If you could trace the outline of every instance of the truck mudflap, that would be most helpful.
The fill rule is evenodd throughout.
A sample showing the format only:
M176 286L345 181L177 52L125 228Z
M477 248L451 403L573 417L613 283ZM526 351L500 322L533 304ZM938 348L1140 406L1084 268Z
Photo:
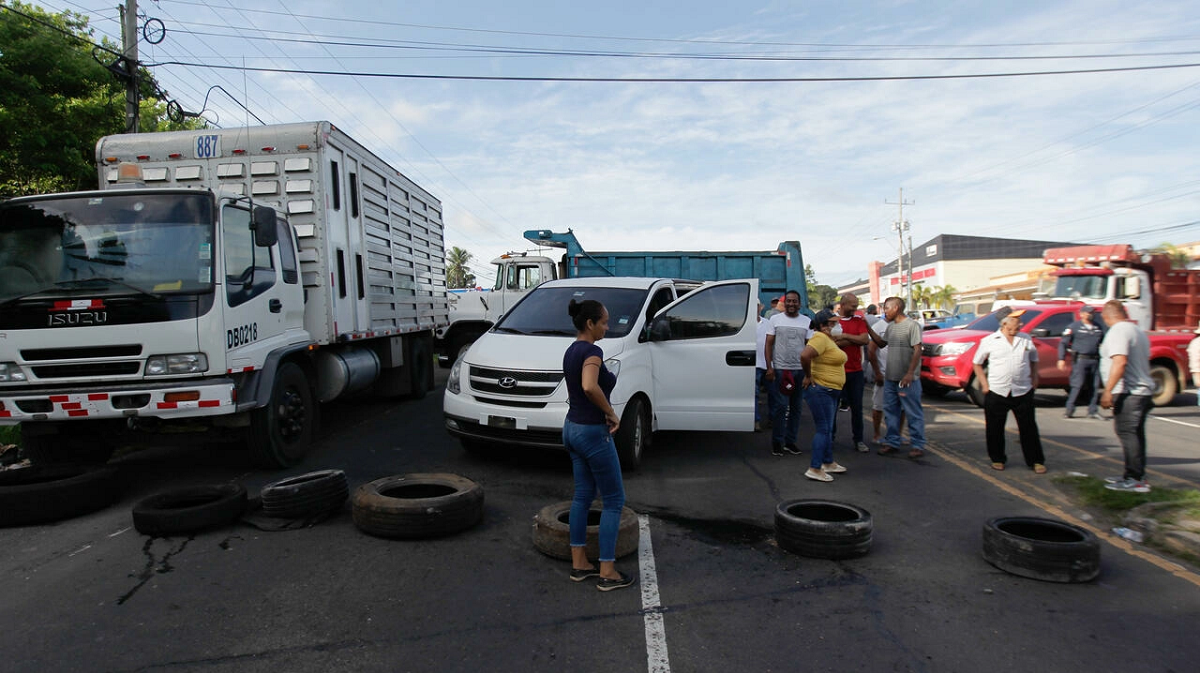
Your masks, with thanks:
M24 422L142 417L176 418L224 415L236 412L235 383L228 378L199 384L174 384L169 387L154 386L64 391L0 391L0 426Z

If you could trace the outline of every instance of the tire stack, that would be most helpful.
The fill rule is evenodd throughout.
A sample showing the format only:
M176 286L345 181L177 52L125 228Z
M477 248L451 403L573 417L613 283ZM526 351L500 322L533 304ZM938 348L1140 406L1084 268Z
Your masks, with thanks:
M777 506L774 519L776 541L780 548L805 557L827 559L847 559L865 555L870 549L873 537L873 520L871 514L864 509L850 504L825 500L808 499L784 501Z

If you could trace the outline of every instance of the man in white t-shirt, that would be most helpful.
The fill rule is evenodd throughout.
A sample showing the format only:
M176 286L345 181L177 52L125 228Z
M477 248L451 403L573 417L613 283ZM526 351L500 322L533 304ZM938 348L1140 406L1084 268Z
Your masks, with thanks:
M783 456L785 450L796 455L802 453L797 445L802 395L799 389L803 377L801 354L811 334L810 319L800 313L800 296L797 290L787 290L784 301L784 312L770 317L765 342L765 358L766 370L763 378L767 382L772 426L772 453L776 456ZM790 379L791 389L784 392L780 384Z
M1146 447L1145 423L1153 404L1154 382L1150 374L1149 339L1135 322L1129 320L1126 309L1119 300L1110 300L1103 306L1102 317L1108 328L1100 347L1101 379L1104 385L1100 400L1100 407L1113 410L1114 430L1124 450L1124 475L1120 478L1108 478L1107 489L1143 493L1151 491L1145 479Z

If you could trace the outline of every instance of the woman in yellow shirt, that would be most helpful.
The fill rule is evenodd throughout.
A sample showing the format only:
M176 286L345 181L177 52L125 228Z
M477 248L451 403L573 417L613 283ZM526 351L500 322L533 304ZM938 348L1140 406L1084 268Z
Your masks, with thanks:
M805 374L801 384L805 399L811 411L815 426L810 467L804 475L809 479L825 482L833 481L832 474L847 472L846 468L834 462L832 450L833 431L841 390L845 383L844 365L848 356L833 341L830 332L839 322L839 317L829 310L821 310L815 317L812 324L815 333L808 341L801 355L801 360Z

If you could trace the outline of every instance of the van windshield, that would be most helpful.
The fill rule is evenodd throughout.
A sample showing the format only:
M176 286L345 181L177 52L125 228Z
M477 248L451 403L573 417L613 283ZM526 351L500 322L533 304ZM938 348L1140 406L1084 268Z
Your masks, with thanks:
M611 339L625 336L635 327L649 290L643 289L571 286L552 287L540 286L532 291L503 317L496 327L496 331L535 335L558 336L575 336L577 332L568 313L568 307L571 300L582 301L590 299L601 302L609 312L609 329L606 336Z

